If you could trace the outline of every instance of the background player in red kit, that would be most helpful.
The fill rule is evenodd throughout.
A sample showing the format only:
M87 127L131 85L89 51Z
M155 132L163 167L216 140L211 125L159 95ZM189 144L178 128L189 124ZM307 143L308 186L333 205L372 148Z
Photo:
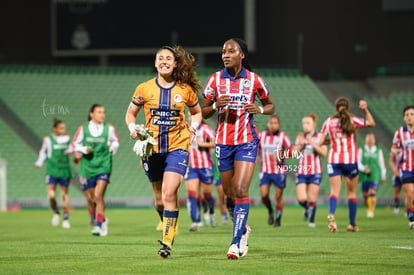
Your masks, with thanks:
M246 43L242 39L234 38L226 41L223 46L222 53L222 58L225 68L210 76L203 93L204 98L202 106L203 118L210 118L218 109L218 124L216 134L216 156L224 191L226 195L228 212L233 216L233 238L227 254L227 259L237 259L246 255L248 250L247 241L251 229L246 225L249 211L249 188L253 174L258 150L258 133L254 123L253 114L272 114L274 110L274 103L262 78L252 71L247 61L248 51ZM260 99L262 106L258 106L254 104L256 96Z
M326 157L327 151L327 146L319 143L320 141L320 133L315 131L317 120L315 113L312 113L302 118L303 133L299 133L294 144L300 147L304 155L299 159L298 168L296 175L296 191L299 204L305 209L304 214L305 221L309 218L309 227L314 228L315 224L316 204L321 182L322 182L322 165L320 157Z
M286 166L283 152L289 150L291 147L291 142L287 134L279 130L280 124L279 116L273 115L268 118L267 129L259 134L260 143L259 144L259 150L261 154L260 185L260 190L263 204L265 205L268 210L268 224L276 227L280 227L284 207L283 194L286 184L287 166ZM275 194L276 214L274 218L274 213L269 196L270 184L273 183L275 188Z
M190 231L198 231L200 226L200 208L198 203L200 186L202 190L202 196L205 203L207 212L204 215L205 223L215 227L217 224L216 218L214 212L214 199L212 196L212 188L214 180L214 173L213 162L210 150L215 147L214 140L214 132L208 125L202 122L197 132L195 137L190 145L189 164L185 177L187 193L187 207L192 223L190 227Z
M356 140L356 128L375 126L375 122L367 107L367 103L362 100L359 103L359 107L365 115L365 119L354 116L349 113L350 104L348 99L341 97L335 103L337 114L329 118L324 122L321 133L320 144L324 144L327 136L329 136L331 145L328 156L328 163L327 167L331 189L328 201L328 208L329 212L328 216L329 228L332 233L337 232L337 225L335 219L335 214L337 202L340 193L342 177L344 175L348 200L349 218L349 224L346 230L355 232L359 230L355 223L357 209L356 190L358 179L357 149Z
M401 162L399 167L400 173L400 177L402 185L404 191L405 201L405 205L410 228L414 230L414 206L413 202L414 196L414 105L411 105L404 108L403 113L406 124L398 129L394 134L393 143L391 150L395 154L402 152L402 157Z

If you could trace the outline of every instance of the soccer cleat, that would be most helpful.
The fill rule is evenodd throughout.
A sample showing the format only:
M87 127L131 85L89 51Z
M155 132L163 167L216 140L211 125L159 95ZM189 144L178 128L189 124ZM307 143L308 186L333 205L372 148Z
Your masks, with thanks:
M246 225L246 231L241 237L239 247L239 255L240 257L244 257L247 255L248 249L248 240L251 230L250 226Z
M308 226L310 228L315 228L316 226L316 224L314 223L309 223Z
M199 231L200 228L199 227L198 223L193 222L190 227L189 230L190 231L192 232Z
M333 233L336 233L337 231L337 225L335 219L336 218L332 215L328 215L328 226L329 230Z
M409 225L410 229L414 229L414 220L413 222L409 222Z
M204 225L208 226L210 223L210 217L209 213L204 213L203 219L204 217L203 222L204 220Z
M95 236L101 236L102 232L102 228L98 226L94 226L93 230L91 232L92 235Z
M356 225L352 225L350 223L347 227L347 231L350 232L358 232L359 230L359 229Z
M274 227L281 227L281 223L280 219L276 219L274 223Z
M108 234L108 229L109 219L105 217L105 219L103 223L102 224L101 230L102 229L100 236L107 236Z
M213 228L217 226L217 220L215 216L215 214L211 214L210 217L210 224L212 228L213 226Z
M309 210L305 209L303 215L303 220L306 221L308 220L308 215L309 217L308 212L308 211Z
M367 218L374 218L374 212L371 211L367 211Z
M51 221L52 226L56 227L57 226L59 225L60 217L60 215L55 213L55 215L54 213Z
M70 229L71 226L70 225L69 220L64 220L62 223L62 228L65 229Z
M268 221L267 219L268 225L272 225L274 222L274 216L273 212L269 212L271 213L268 213Z
M227 259L236 260L240 259L239 258L240 252L238 247L237 244L232 244L229 249L227 253Z
M159 249L158 254L158 256L162 258L169 258L171 255L171 250L170 246L169 246L162 241L160 240L158 240L159 244L163 246Z
M163 225L162 221L160 221L157 226L156 229L156 231L161 232L163 231Z
M400 212L400 209L398 208L394 208L393 212L394 214L394 216L399 216Z

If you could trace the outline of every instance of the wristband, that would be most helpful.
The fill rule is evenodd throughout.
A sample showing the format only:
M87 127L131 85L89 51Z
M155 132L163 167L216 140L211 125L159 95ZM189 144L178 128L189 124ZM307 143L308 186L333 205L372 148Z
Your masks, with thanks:
M259 106L260 112L262 115L264 112L264 108L261 106Z
M128 124L128 128L131 134L134 130L135 132L135 123L132 123L132 122Z
M216 102L214 102L212 106L212 109L215 110L217 109L216 104Z
M194 122L192 122L190 127L191 127L195 130L197 131L200 125L200 123Z

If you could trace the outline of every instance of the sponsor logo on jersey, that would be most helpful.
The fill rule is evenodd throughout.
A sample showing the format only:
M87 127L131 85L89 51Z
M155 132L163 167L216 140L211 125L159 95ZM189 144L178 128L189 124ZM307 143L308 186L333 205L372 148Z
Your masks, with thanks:
M175 126L177 125L177 121L175 120L166 119L158 118L154 118L152 121L152 122L154 125L163 126Z
M155 109L151 109L151 116L168 117L178 117L179 115L179 111L177 110L165 110Z

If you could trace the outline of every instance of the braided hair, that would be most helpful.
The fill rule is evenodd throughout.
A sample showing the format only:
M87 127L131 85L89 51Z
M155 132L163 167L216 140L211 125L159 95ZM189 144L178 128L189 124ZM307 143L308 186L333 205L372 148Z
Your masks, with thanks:
M235 42L239 45L240 50L242 51L245 56L242 60L242 64L247 70L252 71L252 69L247 59L248 57L248 48L247 43L243 40L239 38L232 38L227 41L229 41L231 40Z

